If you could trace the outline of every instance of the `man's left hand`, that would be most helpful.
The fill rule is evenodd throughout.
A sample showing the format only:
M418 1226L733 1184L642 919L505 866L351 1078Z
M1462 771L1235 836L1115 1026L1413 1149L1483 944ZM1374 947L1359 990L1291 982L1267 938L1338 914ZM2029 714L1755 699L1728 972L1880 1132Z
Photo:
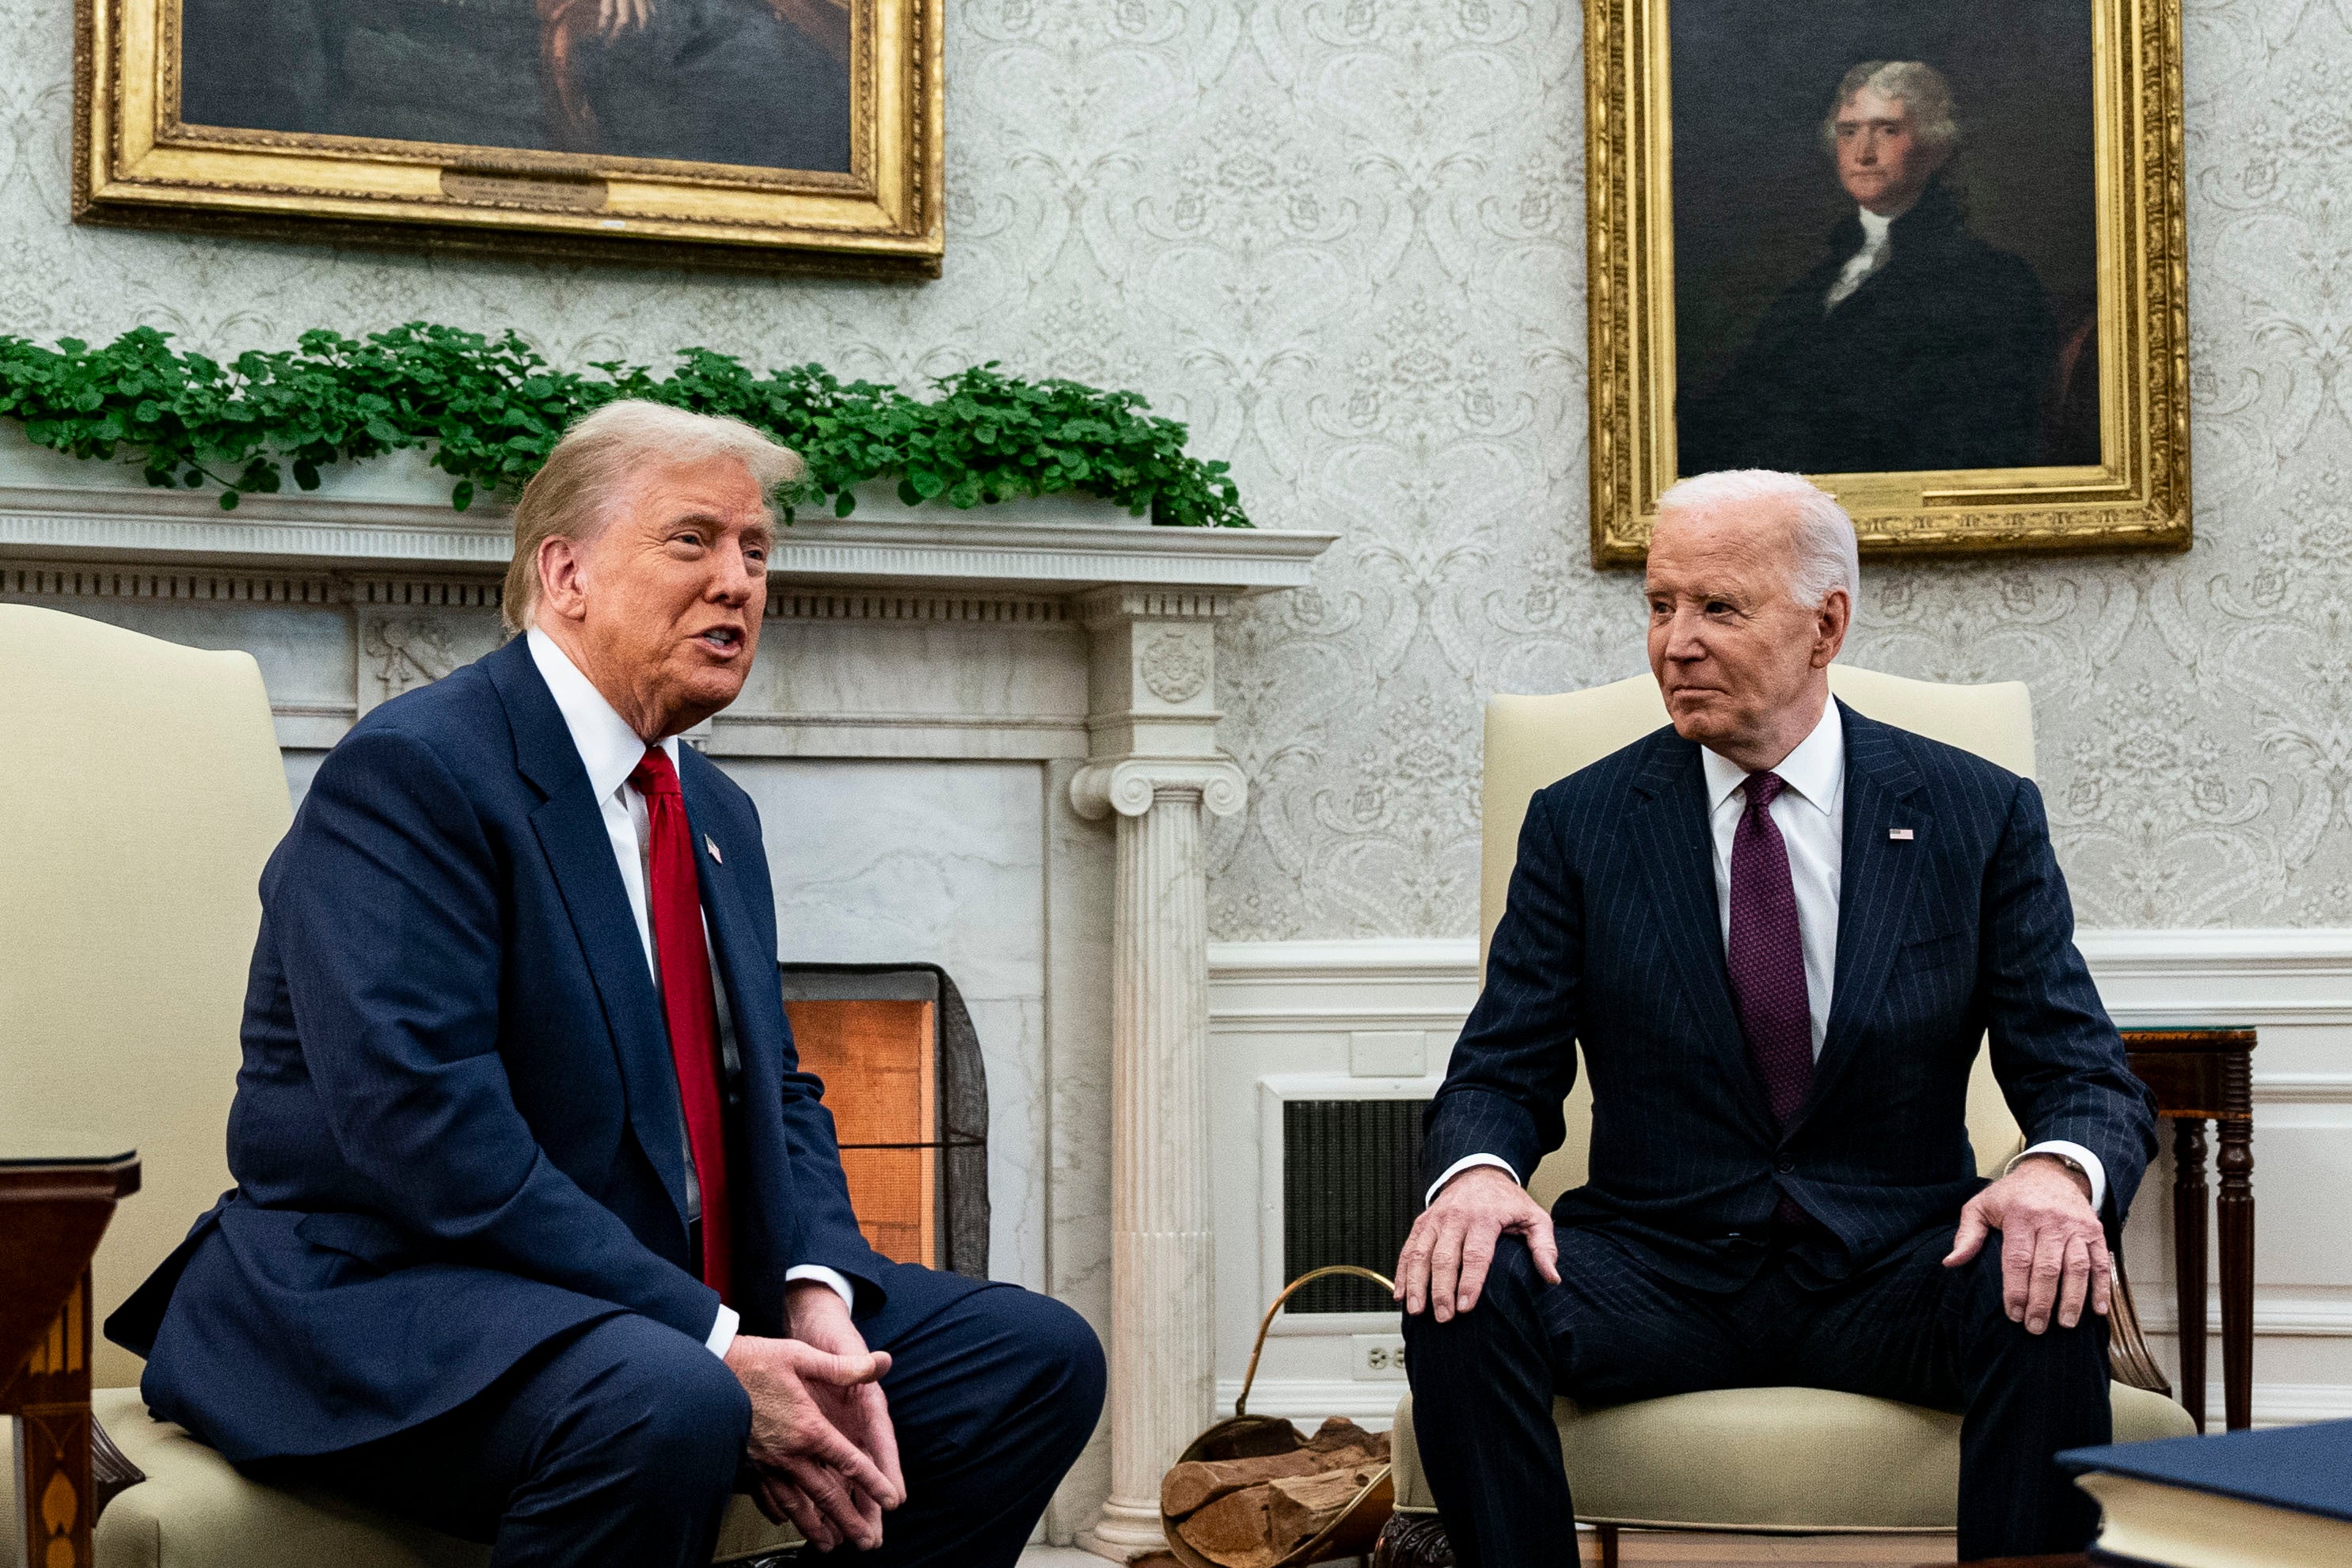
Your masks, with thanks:
M811 1396L839 1432L867 1455L903 1498L905 1483L886 1396L877 1381L841 1388L813 1382L806 1385ZM787 1286L787 1304L793 1338L839 1357L863 1357L868 1349L840 1297L826 1283L802 1280ZM811 1512L823 1512L815 1504L819 1495L838 1487L846 1491L879 1544L883 1506L844 1478L811 1459L790 1460L784 1472L765 1477L776 1504L797 1521L803 1511L788 1505L805 1497Z
M2010 1318L2037 1335L2046 1331L2053 1308L2063 1327L2077 1325L2086 1299L2092 1310L2105 1316L2110 1306L2113 1265L2100 1221L2089 1200L2089 1179L2050 1155L2031 1155L1969 1202L1961 1213L1954 1247L1943 1262L1954 1268L1973 1260L1992 1228L2001 1233L2004 1305Z

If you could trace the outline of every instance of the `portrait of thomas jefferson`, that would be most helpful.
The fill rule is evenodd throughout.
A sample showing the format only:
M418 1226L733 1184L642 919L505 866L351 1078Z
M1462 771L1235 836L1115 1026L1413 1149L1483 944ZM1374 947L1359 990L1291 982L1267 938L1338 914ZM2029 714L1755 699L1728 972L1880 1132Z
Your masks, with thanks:
M1780 290L1713 384L1682 388L1678 433L1679 472L1760 467L1814 474L1996 468L2044 461L2044 404L2059 345L2050 299L2032 264L1972 232L1967 204L1952 172L1963 141L1954 96L1943 73L1918 60L1865 60L1844 74L1819 132L1849 205L1814 264Z
M182 120L191 125L499 149L514 148L814 172L849 171L849 0L184 0Z

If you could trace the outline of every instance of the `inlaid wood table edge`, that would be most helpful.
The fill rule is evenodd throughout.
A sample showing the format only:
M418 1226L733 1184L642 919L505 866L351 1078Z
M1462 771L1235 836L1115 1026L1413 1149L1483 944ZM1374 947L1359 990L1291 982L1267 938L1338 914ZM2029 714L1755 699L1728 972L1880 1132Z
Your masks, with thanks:
M2225 1427L2236 1431L2251 1427L2254 1219L2252 1136L2251 1056L2257 1044L2257 1031L2243 1028L2140 1028L2120 1030L2132 1070L2156 1094L2160 1117L2172 1122L2175 1170L2172 1194L2180 1402L2204 1430L2206 1426L2207 1238L2206 1121L2217 1125L2219 1189L2211 1204L2219 1241Z
M119 1200L138 1191L141 1167L134 1153L80 1158L31 1155L0 1147L0 1416L20 1416L17 1494L28 1568L91 1568L94 1513L89 1399L93 1322L89 1263Z

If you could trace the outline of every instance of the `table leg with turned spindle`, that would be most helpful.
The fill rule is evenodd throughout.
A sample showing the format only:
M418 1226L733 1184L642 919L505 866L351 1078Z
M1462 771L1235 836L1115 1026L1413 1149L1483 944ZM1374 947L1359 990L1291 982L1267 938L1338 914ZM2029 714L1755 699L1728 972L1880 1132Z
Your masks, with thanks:
M2175 1172L2172 1195L2177 1281L2177 1317L2180 1401L2201 1432L2205 1430L2207 1322L2207 1197L2205 1127L2202 1119L2184 1118L2174 1122Z
M2218 1233L2226 1429L2235 1431L2251 1427L2253 1291L2253 1207L2250 1063L2242 1055L2231 1059L2225 1069L2217 1165L2221 1176L2215 1210Z

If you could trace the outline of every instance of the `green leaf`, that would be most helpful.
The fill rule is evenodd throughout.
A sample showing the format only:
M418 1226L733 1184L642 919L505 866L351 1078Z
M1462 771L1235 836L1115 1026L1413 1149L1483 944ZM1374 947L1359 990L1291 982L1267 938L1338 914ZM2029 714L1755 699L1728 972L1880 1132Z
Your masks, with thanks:
M608 360L576 371L553 366L510 329L494 337L419 320L353 340L320 328L300 332L292 350L239 351L228 363L175 349L166 332L137 328L101 349L68 338L50 348L0 333L0 417L18 420L34 444L94 461L129 456L152 485L220 486L226 510L246 492L276 493L287 465L300 489L316 489L322 466L415 445L452 478L451 507L462 512L486 489L512 497L544 461L561 431L583 413L625 396L743 418L803 455L808 477L782 505L831 496L836 517L855 512L854 485L886 479L907 506L941 500L961 509L1019 496L1085 491L1168 525L1249 527L1227 463L1188 456L1184 424L1151 413L1142 393L1008 376L993 360L935 380L922 398L870 381L845 382L816 363L756 371L733 357L695 345L678 350L667 371Z

